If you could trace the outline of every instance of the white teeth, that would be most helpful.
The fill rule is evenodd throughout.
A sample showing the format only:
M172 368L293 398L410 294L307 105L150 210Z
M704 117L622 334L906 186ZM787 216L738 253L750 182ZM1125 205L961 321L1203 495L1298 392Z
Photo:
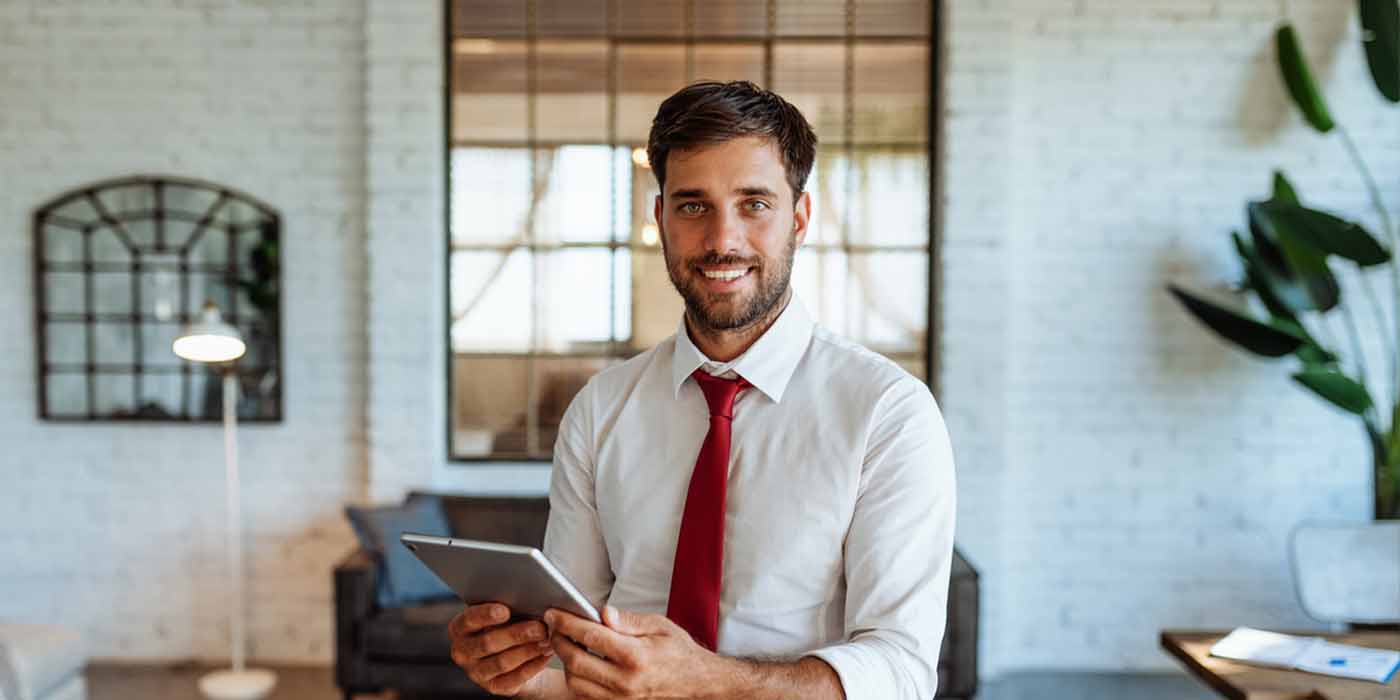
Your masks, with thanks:
M748 273L747 269L742 270L703 271L702 272L707 278L725 280L727 281L736 279Z

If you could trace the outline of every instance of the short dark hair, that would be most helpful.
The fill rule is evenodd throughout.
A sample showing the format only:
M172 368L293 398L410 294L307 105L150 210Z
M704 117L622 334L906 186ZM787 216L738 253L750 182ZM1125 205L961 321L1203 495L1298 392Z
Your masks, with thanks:
M799 110L776 93L761 88L749 81L716 82L704 81L684 87L661 103L652 124L647 149L648 159L659 186L664 190L667 161L670 151L720 143L739 137L756 136L771 138L779 150L794 199L803 191L814 161L817 140L814 130Z

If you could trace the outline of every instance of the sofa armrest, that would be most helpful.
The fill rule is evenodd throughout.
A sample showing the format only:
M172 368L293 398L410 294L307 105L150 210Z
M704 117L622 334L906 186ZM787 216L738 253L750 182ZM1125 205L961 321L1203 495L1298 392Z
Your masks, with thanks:
M363 664L359 633L360 626L377 612L376 596L379 572L377 562L369 551L363 548L357 548L344 557L334 568L333 577L335 602L336 676L342 687L356 686L355 677Z

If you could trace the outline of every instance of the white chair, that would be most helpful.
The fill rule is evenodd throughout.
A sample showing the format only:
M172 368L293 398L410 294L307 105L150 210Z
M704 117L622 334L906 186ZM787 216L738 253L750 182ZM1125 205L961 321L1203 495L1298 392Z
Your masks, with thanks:
M1400 622L1400 520L1350 524L1306 522L1295 528L1290 539L1290 557L1296 590L1302 608L1311 617L1339 629L1348 624L1390 624Z
M86 688L83 673L86 660L86 652L80 636L72 630L54 625L29 624L0 620L0 700L86 700Z

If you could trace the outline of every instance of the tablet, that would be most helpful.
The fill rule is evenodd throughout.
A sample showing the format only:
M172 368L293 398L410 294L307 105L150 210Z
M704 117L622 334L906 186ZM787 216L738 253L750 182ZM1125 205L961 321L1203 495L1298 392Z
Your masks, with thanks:
M541 618L549 608L560 609L602 624L599 613L568 579L537 548L497 543L403 532L401 542L468 605L495 602L509 606L513 618Z

